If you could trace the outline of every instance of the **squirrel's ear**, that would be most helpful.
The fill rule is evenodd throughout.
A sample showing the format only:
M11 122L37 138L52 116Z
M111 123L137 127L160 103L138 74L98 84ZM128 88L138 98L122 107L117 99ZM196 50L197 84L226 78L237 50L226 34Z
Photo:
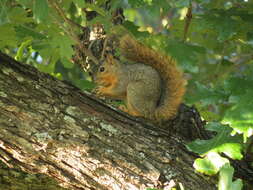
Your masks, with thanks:
M106 57L106 62L113 65L116 64L116 61L111 54L108 54Z

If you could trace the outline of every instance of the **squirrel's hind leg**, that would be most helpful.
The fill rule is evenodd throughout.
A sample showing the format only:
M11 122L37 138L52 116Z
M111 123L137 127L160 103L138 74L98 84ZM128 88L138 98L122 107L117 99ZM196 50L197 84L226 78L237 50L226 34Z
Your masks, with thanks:
M153 92L149 90L148 84L145 83L141 81L136 81L138 82L132 82L128 85L127 90L127 96L126 101L128 111L127 112L132 115L135 116L143 117L145 118L152 119L157 104L157 100L159 97L155 94L151 94L155 92Z

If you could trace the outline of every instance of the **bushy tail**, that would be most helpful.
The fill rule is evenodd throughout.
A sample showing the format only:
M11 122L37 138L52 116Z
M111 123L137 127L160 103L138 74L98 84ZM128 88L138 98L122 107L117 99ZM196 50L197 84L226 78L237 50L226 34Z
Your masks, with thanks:
M120 40L121 53L129 60L149 65L156 69L160 74L163 82L163 86L161 99L159 105L155 111L155 120L160 121L167 120L173 118L176 114L185 92L185 81L182 72L178 69L176 65L176 61L171 57L163 55L148 47L138 42L132 38L128 34Z

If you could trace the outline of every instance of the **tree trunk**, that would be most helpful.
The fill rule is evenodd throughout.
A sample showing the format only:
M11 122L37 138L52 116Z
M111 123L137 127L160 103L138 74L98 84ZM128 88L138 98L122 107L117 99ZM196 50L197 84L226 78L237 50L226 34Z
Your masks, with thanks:
M190 111L182 108L181 113L176 119L170 122L171 128L165 129L132 117L96 99L89 92L83 92L69 84L58 80L46 74L39 72L31 66L18 63L4 54L0 54L0 159L10 167L17 165L27 172L34 173L43 173L56 179L62 186L74 189L101 190L124 190L145 189L149 187L163 188L181 185L188 190L211 190L216 189L214 179L195 172L193 167L194 155L186 150L183 143L190 131L182 130L182 127L198 126L200 121L189 115ZM176 133L170 133L172 128ZM195 130L192 134L199 134Z

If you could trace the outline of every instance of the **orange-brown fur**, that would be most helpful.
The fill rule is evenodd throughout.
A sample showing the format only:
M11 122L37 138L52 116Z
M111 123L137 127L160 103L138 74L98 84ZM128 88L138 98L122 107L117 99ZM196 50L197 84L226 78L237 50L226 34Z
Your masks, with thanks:
M108 97L112 97L117 98L118 96L118 95L113 93L113 90L117 84L118 80L118 77L114 75L110 75L108 74L104 76L100 78L100 80L103 85L98 88L96 93L99 95L102 95Z

